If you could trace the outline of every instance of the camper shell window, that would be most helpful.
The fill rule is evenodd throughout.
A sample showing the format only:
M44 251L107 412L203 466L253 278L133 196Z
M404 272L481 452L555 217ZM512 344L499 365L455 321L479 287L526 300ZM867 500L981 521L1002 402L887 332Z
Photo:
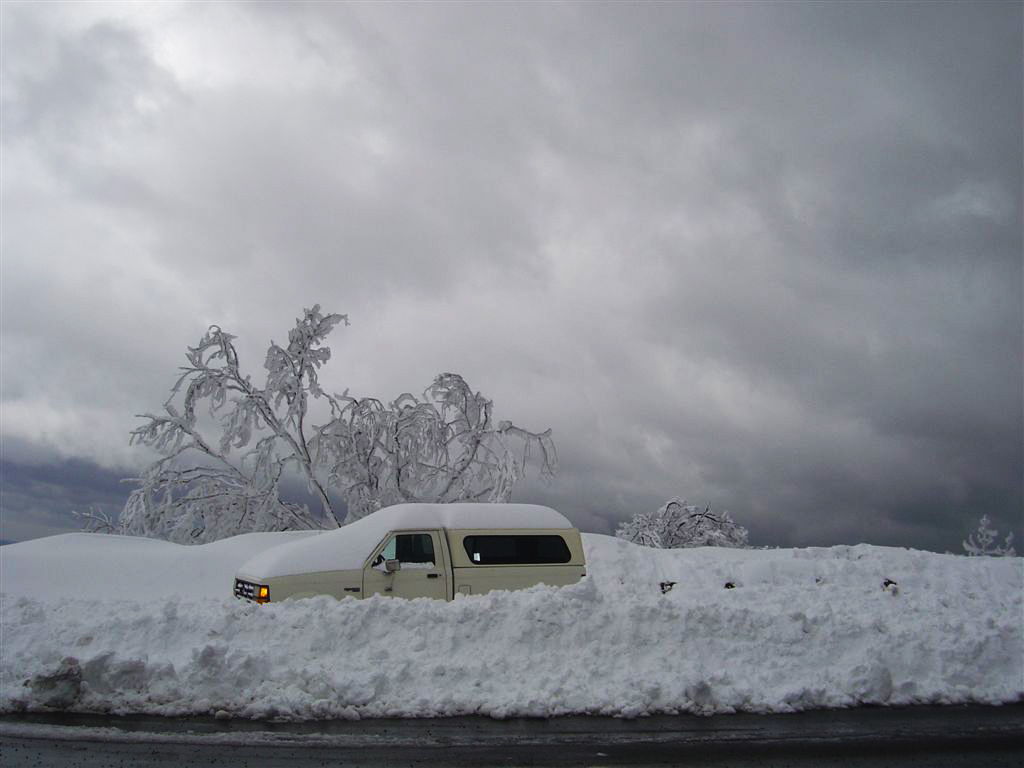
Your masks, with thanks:
M538 564L562 564L570 562L572 555L564 539L557 535L471 535L464 538L463 543L467 556L474 565L515 565Z

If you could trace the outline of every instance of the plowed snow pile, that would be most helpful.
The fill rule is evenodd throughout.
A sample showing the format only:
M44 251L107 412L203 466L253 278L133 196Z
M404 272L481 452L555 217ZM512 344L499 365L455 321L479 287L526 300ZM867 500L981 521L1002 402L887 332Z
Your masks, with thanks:
M589 577L574 587L462 597L451 603L425 600L319 598L259 606L229 598L234 570L256 551L289 538L289 534L251 534L195 548L126 537L71 534L0 547L2 643L0 647L0 710L66 710L302 718L484 714L500 717L590 713L625 715L680 712L781 711L854 705L969 702L1002 703L1024 700L1024 571L1021 558L971 558L865 545L793 550L649 550L601 535L585 534ZM663 595L659 583L672 581L676 586Z

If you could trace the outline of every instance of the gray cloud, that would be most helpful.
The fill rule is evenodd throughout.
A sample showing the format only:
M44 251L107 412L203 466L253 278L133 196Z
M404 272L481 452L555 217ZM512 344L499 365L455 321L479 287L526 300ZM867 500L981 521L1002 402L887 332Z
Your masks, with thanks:
M41 464L72 459L126 470L144 459L125 446L133 415L161 403L185 346L214 321L239 334L240 349L257 375L267 340L282 337L301 307L316 302L351 315L354 326L336 333L326 385L387 397L422 388L440 370L456 370L496 401L499 416L555 430L563 468L555 486L525 485L518 497L557 504L587 529L609 531L620 518L677 494L730 509L760 542L821 544L856 540L953 550L983 512L1021 536L1022 457L1021 9L1014 4L770 4L421 6L267 3L139 6L4 4L3 445L8 459Z
M28 465L3 461L0 465L0 500L4 514L0 522L0 539L17 541L44 535L62 533L81 526L82 521L74 517L72 511L83 513L94 511L115 516L123 505L126 493L119 473L101 469L91 462L73 460L51 465Z

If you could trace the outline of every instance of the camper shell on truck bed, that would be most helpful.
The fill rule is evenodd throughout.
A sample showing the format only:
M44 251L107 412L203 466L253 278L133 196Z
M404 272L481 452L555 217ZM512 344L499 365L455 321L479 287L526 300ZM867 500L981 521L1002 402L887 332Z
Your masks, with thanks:
M403 504L384 508L345 527L267 549L244 564L235 578L234 595L262 602L319 595L338 597L368 597L374 594L412 598L427 597L451 600L457 594L481 594L496 589L522 589L542 583L552 586L570 585L586 575L585 558L579 532L561 513L539 505L459 503L455 504Z

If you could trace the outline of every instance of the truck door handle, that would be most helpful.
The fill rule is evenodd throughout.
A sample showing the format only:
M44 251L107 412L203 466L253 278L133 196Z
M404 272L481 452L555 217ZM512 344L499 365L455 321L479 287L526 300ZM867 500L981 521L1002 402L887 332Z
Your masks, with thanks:
M435 573L429 573L431 574L427 574L427 578L430 579L435 579L439 578L439 574Z

